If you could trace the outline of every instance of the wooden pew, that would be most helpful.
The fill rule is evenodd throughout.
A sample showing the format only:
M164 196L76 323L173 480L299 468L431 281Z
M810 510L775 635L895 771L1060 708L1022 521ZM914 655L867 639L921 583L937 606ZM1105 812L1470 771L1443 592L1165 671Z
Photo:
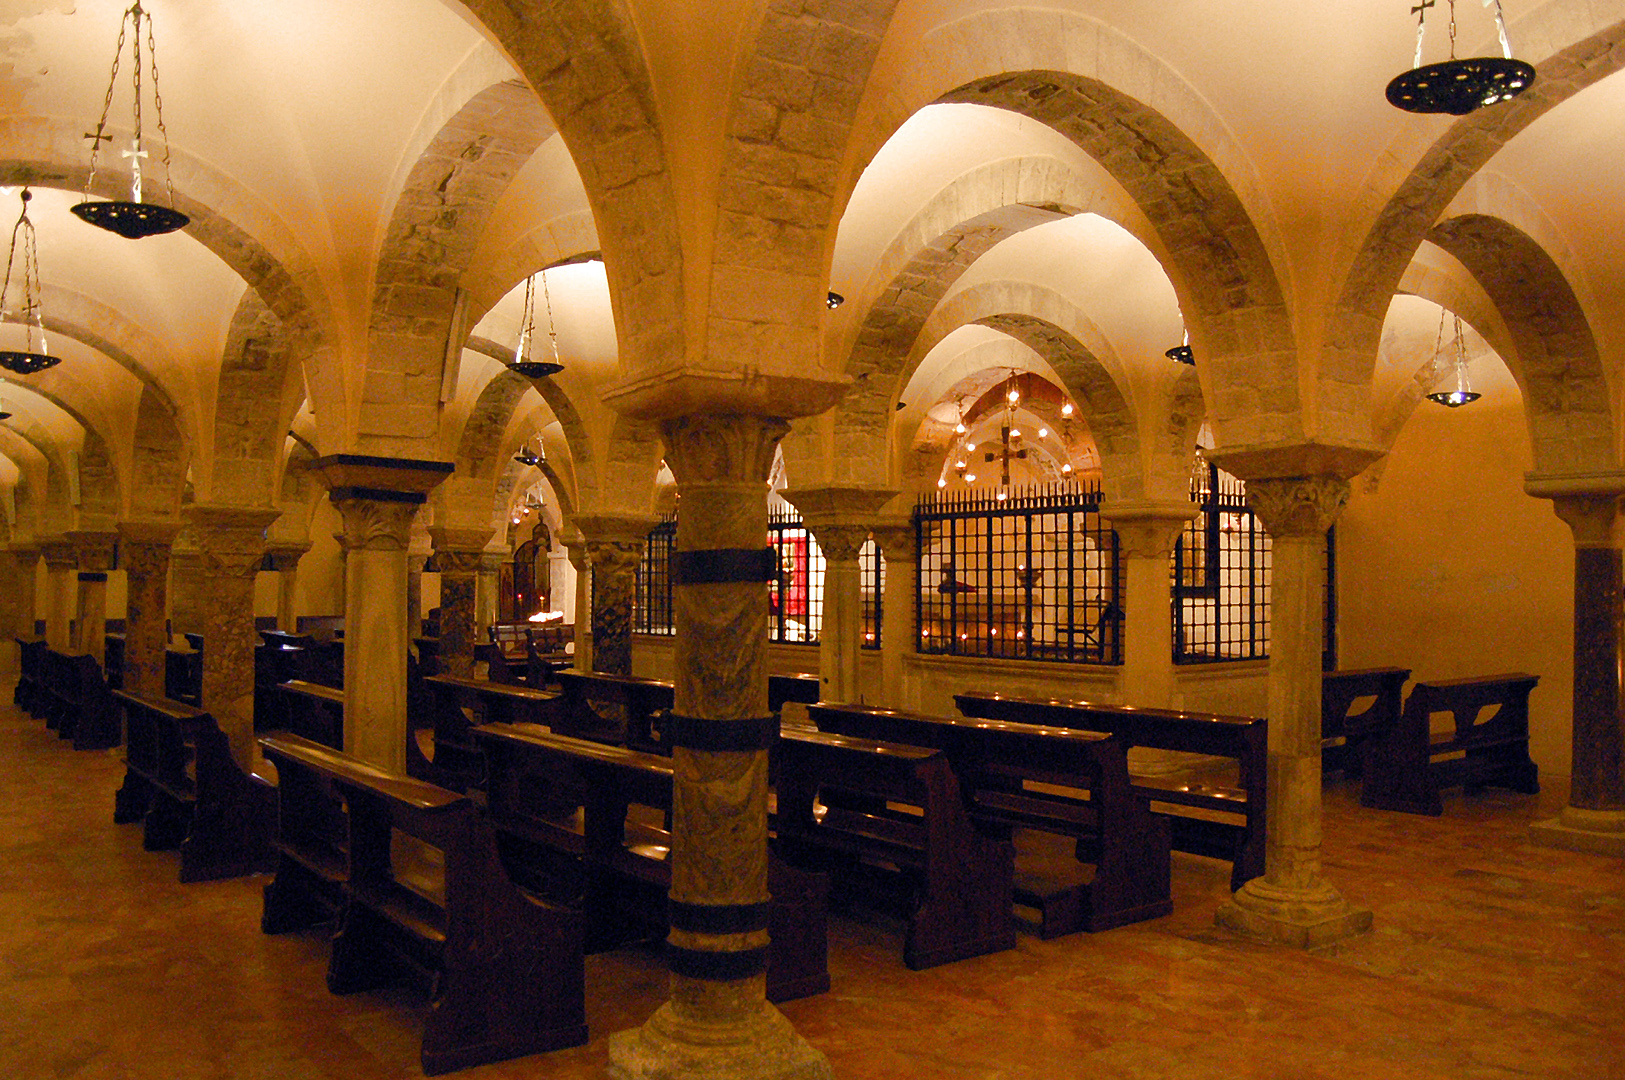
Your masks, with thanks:
M550 733L531 725L492 723L471 731L489 761L488 812L503 836L505 857L516 876L541 892L581 906L589 921L588 937L595 947L610 947L634 936L665 932L672 836L662 820L632 817L632 807L646 807L663 820L669 816L674 791L670 758ZM766 997L776 1003L828 991L825 911L828 879L769 857L769 951L766 976Z
M289 680L278 685L283 701L283 713L286 728L294 734L334 749L342 750L344 743L343 711L344 695L342 690L304 680Z
M557 677L566 702L565 714L558 731L572 736L618 744L652 753L667 753L660 722L664 713L673 707L674 689L672 682L638 677L574 671L559 671Z
M94 657L87 654L58 654L56 677L60 682L57 691L59 702L58 735L71 739L75 750L100 750L118 746L122 741L119 708Z
M256 731L288 729L290 725L286 710L287 700L280 688L283 683L298 679L301 673L303 648L298 645L286 644L284 640L297 637L274 631L260 631L268 640L254 648L255 665L254 715Z
M492 643L474 645L473 653L476 663L486 663L488 681L509 685L522 685L528 671L528 659L522 655L512 656L505 653L500 646Z
M1264 874L1267 809L1267 723L1265 719L1103 705L1086 702L959 693L954 700L965 716L1104 732L1117 736L1126 745L1231 758L1237 762L1237 781L1234 787L1136 775L1131 778L1136 792L1167 808L1173 848L1233 862L1231 889ZM1240 824L1187 813L1186 808L1206 814L1216 811L1241 818Z
M1013 846L1008 836L987 835L971 820L946 755L942 751L785 727L774 749L777 850L793 865L830 871L854 885L884 877L901 888L900 901L909 924L904 943L904 963L916 970L1014 947L1013 892Z
M1040 911L1039 935L1046 939L1081 930L1099 931L1168 914L1172 909L1170 890L1169 829L1166 819L1151 813L1145 798L1132 793L1123 744L1104 734L997 721L932 716L845 704L808 706L809 717L821 731L939 749L946 753L975 820L998 829L1026 828L1073 837L1079 859L1097 866L1090 883L1058 882L1024 869L1018 850L1014 888L1016 902Z
M432 1002L425 1024L420 1061L428 1076L587 1042L581 915L525 895L504 873L491 827L466 797L412 778L384 772L348 755L294 736L268 736L260 744L294 785L282 796L285 818L279 818L279 871L297 866L336 887L343 904L330 958L327 985L337 994L372 990L406 979L428 989ZM294 808L300 799L321 797L324 785L344 799L346 826L342 850L335 850L330 818L313 830ZM439 851L443 861L408 867L397 832ZM268 918L273 928L287 922L286 908Z
M554 728L564 714L564 702L559 694L525 687L437 674L424 679L430 704L429 722L433 730L433 756L423 777L455 790L465 791L485 786L486 757L470 733L472 728L485 723L528 723Z
M126 646L126 635L121 632L110 632L105 635L104 644L104 670L106 682L109 689L114 690L123 688L123 675Z
M1411 675L1408 668L1378 667L1324 673L1322 677L1322 762L1324 771L1341 770L1348 776L1361 775L1368 740L1375 734L1397 723L1401 713L1404 685ZM1367 698L1370 702L1356 713L1353 709Z
M1528 755L1528 698L1539 677L1515 673L1474 678L1416 682L1396 723L1370 738L1361 803L1367 807L1435 816L1443 813L1439 790L1460 784L1470 793L1484 786L1498 786L1529 794L1539 793L1538 768ZM1432 733L1431 717L1442 712L1451 715L1452 730ZM1495 711L1481 720L1481 712L1492 707Z
M41 709L41 683L44 654L48 647L44 638L30 635L15 637L19 650L19 680L14 691L14 704L37 718L44 718Z
M769 711L777 715L781 713L785 703L794 702L810 705L819 702L821 687L819 676L810 674L778 675L770 675L768 677Z
M71 738L78 707L78 681L71 669L69 654L47 647L41 657L35 715L44 718L47 729L57 732L59 738Z
M126 737L126 777L115 799L114 822L143 821L145 850L179 849L181 883L239 876L268 868L270 861L268 838L273 806L269 790L242 771L230 753L228 741L208 712L172 700L147 698L123 690L112 692L123 712Z
M171 645L166 648L165 665L165 698L197 707L201 706L202 651L188 646Z

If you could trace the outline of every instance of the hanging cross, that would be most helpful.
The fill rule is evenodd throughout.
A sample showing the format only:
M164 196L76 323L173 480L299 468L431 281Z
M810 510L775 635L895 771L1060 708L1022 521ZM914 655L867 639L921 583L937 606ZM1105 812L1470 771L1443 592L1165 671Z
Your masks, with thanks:
M1410 9L1411 13L1419 15L1419 17L1425 17L1425 11L1430 8L1436 5L1436 0L1422 0L1418 5Z
M131 149L122 152L122 156L131 160L132 182L132 202L138 204L142 203L142 184L141 159L149 157L148 152L142 149L138 140L132 140Z

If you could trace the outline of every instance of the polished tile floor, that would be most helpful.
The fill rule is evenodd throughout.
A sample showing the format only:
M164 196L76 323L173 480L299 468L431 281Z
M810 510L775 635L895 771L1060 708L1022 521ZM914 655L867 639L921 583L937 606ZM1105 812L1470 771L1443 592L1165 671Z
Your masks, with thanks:
M1242 942L1212 925L1228 877L1227 865L1176 854L1173 915L1139 926L1045 942L1023 935L1016 950L916 974L902 967L896 931L879 920L832 919L832 993L784 1007L792 1022L831 1059L837 1077L871 1080L1045 1080L1049 1077L1302 1080L1549 1078L1599 1080L1625 1079L1625 862L1529 847L1523 831L1540 809L1535 798L1502 793L1450 797L1440 820L1364 811L1342 786L1328 787L1326 856L1330 879L1376 912L1375 931L1347 944L1312 954ZM142 851L138 826L113 826L110 805L122 770L114 753L77 753L7 705L0 723L0 1080L151 1078L155 1080L366 1080L416 1076L421 1001L406 992L335 998L324 989L325 945L317 935L262 936L258 930L261 878L179 886L174 855ZM588 959L589 1046L460 1073L471 1079L603 1076L606 1035L639 1022L662 999L663 973L651 955L630 951Z

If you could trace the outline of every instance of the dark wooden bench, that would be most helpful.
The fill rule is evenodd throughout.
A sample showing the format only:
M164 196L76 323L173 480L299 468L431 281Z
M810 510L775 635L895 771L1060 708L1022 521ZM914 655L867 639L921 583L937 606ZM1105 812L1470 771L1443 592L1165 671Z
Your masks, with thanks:
M492 829L467 797L412 778L381 771L340 752L297 737L268 736L260 742L279 770L279 783L294 782L280 800L293 817L278 828L279 869L297 867L336 886L343 903L326 978L331 991L342 994L375 989L405 980L427 989L432 1000L423 1035L420 1064L429 1076L587 1042L581 915L528 896L506 876ZM323 788L336 793L344 802L346 827L342 849L335 849L330 820L311 831L293 807L298 799L324 797ZM441 853L439 858L411 859L401 834ZM268 918L273 928L289 921L281 911Z
M916 970L1014 947L1013 888L1013 846L1008 836L987 834L971 819L946 755L942 751L786 727L773 749L777 808L775 817L777 850L790 864L832 872L847 890L873 883L892 889L908 924L904 946L904 963Z
M1324 673L1322 677L1322 762L1324 771L1342 770L1348 777L1361 774L1367 742L1375 734L1397 724L1401 713L1404 686L1410 675L1409 668L1377 667Z
M126 635L121 632L108 632L104 639L104 660L103 664L106 683L110 690L122 689L124 684L124 665L126 646Z
M37 718L44 718L40 706L41 675L44 655L48 647L44 638L36 636L19 636L15 638L19 648L19 679L14 692L14 704Z
M808 716L822 731L944 750L977 822L1005 829L1029 829L1072 837L1077 858L1096 867L1092 881L1079 883L1071 874L1058 878L1038 859L1024 860L1018 845L1014 888L1016 902L1039 911L1039 934L1046 939L1081 930L1099 931L1168 914L1171 910L1169 832L1167 820L1151 813L1146 799L1132 792L1123 745L1101 733L959 717L936 717L856 705L811 705Z
M202 651L188 646L171 645L166 648L165 663L165 698L197 707L201 707Z
M1267 721L1262 719L1000 695L958 694L954 700L965 716L1103 732L1117 736L1126 745L1228 758L1236 761L1237 775L1235 786L1133 774L1133 790L1153 801L1153 809L1168 815L1173 849L1232 861L1231 888L1236 889L1264 873L1267 808Z
M152 851L179 848L181 883L235 877L269 868L269 828L274 809L269 789L244 772L231 755L228 741L208 712L171 700L146 698L121 690L112 693L123 711L126 748L126 776L115 798L115 823L144 822L143 847Z
M797 674L793 675L768 675L769 711L776 715L782 712L784 704L793 702L811 705L820 701L821 685L819 676L810 674Z
M577 737L618 744L653 753L665 753L665 736L661 722L665 713L674 706L674 685L668 681L629 676L561 670L557 676L566 705L559 732Z
M118 746L123 741L118 706L106 684L102 670L93 656L86 654L64 654L47 650L44 695L51 724L62 739L71 739L75 750L100 750Z
M297 679L278 684L283 703L282 716L287 730L294 734L334 749L342 750L344 745L343 707L344 691L332 687Z
M302 678L303 646L287 642L299 640L297 635L284 634L278 631L260 631L267 641L257 646L254 651L255 669L254 714L256 731L284 730L290 727L286 709L287 701L280 684Z
M61 738L71 738L78 707L78 680L72 673L70 654L47 647L41 657L34 715L44 718L47 729L57 732Z
M528 658L522 653L513 656L505 653L500 646L492 643L474 645L473 653L476 663L485 663L487 670L487 679L492 682L510 685L523 685L528 674L529 667Z
M1370 737L1361 804L1373 808L1436 816L1442 813L1441 789L1461 785L1470 793L1484 786L1504 787L1528 794L1539 793L1538 768L1528 755L1528 699L1539 677L1515 673L1491 676L1414 683L1397 723ZM1452 730L1432 733L1431 717L1442 713L1451 716Z
M554 728L564 712L564 702L559 694L527 687L437 674L424 679L430 711L427 725L433 730L433 754L423 777L451 788L464 791L485 786L485 756L469 731L484 723L529 723Z
M665 933L667 896L671 882L669 817L674 789L670 758L550 733L532 725L496 723L474 728L472 733L489 760L488 811L504 839L504 854L516 876L538 891L581 906L589 921L588 938L594 947L611 947L630 938ZM826 919L827 878L769 858L769 953L765 985L768 999L777 1003L828 991Z

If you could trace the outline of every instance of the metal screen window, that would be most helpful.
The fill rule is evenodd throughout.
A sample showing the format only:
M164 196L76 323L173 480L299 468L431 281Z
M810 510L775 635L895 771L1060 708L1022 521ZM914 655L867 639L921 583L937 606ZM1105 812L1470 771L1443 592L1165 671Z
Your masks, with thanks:
M769 640L775 643L816 644L821 634L825 559L815 540L798 515L776 507L769 512L768 544L776 553L777 567L774 579L769 582L770 601Z
M882 601L886 572L885 560L872 539L865 541L858 554L862 601L862 648L878 650L881 646L882 614Z
M919 560L916 592L919 632L916 649L921 653L1120 665L1122 661L1122 586L1117 534L1100 519L1100 491L1069 484L1017 490L1004 499L981 493L929 497L918 504L915 515Z
M1192 482L1192 500L1198 504L1199 514L1188 524L1172 555L1174 662L1197 663L1267 658L1269 654L1271 541L1247 505L1244 482L1208 463Z
M675 635L672 586L670 567L676 541L676 518L668 515L653 527L647 536L644 551L636 573L632 630L635 634Z

